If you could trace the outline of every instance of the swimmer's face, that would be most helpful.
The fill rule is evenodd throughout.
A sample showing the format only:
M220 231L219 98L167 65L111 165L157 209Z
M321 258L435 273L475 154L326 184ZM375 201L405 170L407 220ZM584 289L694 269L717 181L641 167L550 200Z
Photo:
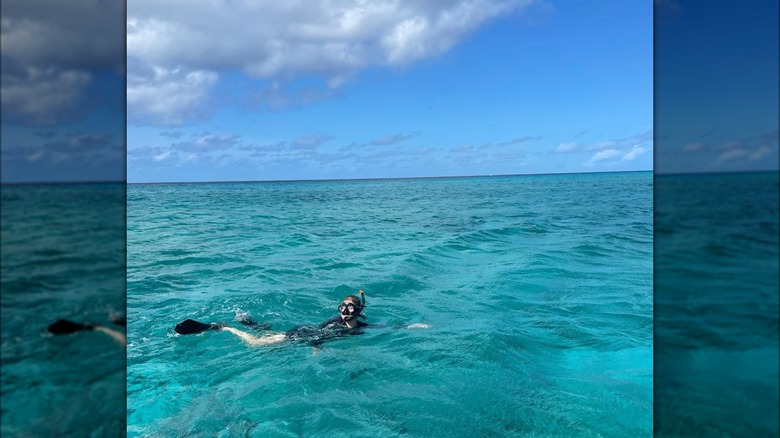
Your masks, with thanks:
M339 305L338 309L341 315L342 319L346 319L352 316L357 314L360 308L359 304L355 303L351 300L345 300Z

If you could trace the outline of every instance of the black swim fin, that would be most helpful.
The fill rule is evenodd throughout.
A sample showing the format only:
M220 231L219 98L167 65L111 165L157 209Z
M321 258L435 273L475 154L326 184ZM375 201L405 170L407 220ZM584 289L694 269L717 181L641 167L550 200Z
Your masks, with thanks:
M218 330L225 326L224 322L219 324L215 323L209 323L211 324L204 323L190 319L187 319L177 324L174 328L175 332L183 335L190 334L195 334L210 330Z
M57 335L74 333L80 331L89 330L93 330L95 326L91 324L87 324L74 322L67 320L61 319L51 324L48 328L48 331L53 334Z

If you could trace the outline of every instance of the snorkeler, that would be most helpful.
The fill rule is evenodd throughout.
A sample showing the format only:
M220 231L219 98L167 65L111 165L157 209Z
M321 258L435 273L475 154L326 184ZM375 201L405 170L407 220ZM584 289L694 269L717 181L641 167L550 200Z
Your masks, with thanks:
M365 318L363 311L365 307L365 293L360 289L360 298L354 295L346 296L338 307L339 315L328 320L317 326L303 325L282 333L267 333L259 336L228 326L224 323L214 323L208 324L189 319L177 324L174 330L180 334L193 334L211 330L226 331L232 333L251 346L262 346L275 344L287 341L309 342L316 347L328 339L347 335L363 333L359 328L380 328L386 326L380 325L372 325L360 320ZM242 317L239 322L254 329L265 330L271 329L267 324L259 324L250 318ZM412 324L407 326L399 326L407 328L430 328L428 324Z
M96 324L75 322L63 319L61 319L48 326L48 331L55 335L69 334L81 331L97 331L108 335L122 346L126 346L126 334L110 328ZM127 327L126 317L111 314L110 318L113 323L117 325Z

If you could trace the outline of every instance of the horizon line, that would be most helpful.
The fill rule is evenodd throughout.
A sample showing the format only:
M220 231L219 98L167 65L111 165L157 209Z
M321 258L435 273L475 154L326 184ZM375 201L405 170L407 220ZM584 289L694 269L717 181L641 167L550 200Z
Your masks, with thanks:
M283 179L255 180L230 180L184 181L162 181L130 182L126 180L85 180L63 181L12 181L0 182L3 185L44 185L67 184L110 184L114 183L135 184L202 184L239 183L273 183L296 182L316 182L394 180L429 179L468 178L524 176L551 175L564 175L610 173L647 172L653 172L652 168L651 170L610 171L577 172L510 174L489 174L455 175L389 177L338 178Z
M214 184L237 183L280 183L303 182L329 182L352 181L374 181L397 180L474 178L505 177L533 176L568 175L652 172L654 176L710 175L727 174L760 173L778 172L780 169L720 171L665 172L658 172L652 168L647 170L627 170L580 172L556 172L512 174L490 174L419 176L397 177L332 178L290 179L250 180L220 180L198 181L163 181L129 182L125 180L85 180L63 181L0 181L0 186L23 185L69 185L92 184L122 184L131 185L154 184Z
M127 182L128 185L145 184L214 184L237 183L275 183L320 182L373 181L400 180L435 179L479 178L502 177L531 176L560 175L593 174L616 173L652 172L652 170L634 170L630 171L612 171L578 172L545 173L523 174L491 174L457 175L419 176L397 177L374 177L352 178L322 178L300 179L245 180L222 180L200 181L167 181L145 182Z

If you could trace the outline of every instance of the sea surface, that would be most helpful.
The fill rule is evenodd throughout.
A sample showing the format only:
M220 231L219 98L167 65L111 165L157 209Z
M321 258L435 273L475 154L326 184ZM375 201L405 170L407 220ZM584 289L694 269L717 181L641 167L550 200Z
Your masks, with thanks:
M127 309L128 315L127 436L377 437L516 436L649 437L653 431L653 173L629 173L358 181L128 185L127 192ZM248 314L282 332L301 324L315 324L336 315L341 298L362 289L366 292L368 323L389 325L430 324L429 329L381 328L327 342L318 351L303 343L251 348L227 331L181 336L172 331L175 324L187 318L244 328L234 320L236 314Z
M654 352L655 390L655 435L663 437L696 436L739 437L779 437L780 387L778 376L780 341L780 307L778 303L779 242L779 204L778 172L695 175L665 175L655 177L655 348Z
M125 184L5 185L1 188L0 287L2 348L0 352L2 375L0 434L4 437L116 437L125 435L126 365L126 349L104 334L96 332L85 332L54 337L47 332L48 325L60 318L112 326L109 317L113 314L121 317L125 308Z

